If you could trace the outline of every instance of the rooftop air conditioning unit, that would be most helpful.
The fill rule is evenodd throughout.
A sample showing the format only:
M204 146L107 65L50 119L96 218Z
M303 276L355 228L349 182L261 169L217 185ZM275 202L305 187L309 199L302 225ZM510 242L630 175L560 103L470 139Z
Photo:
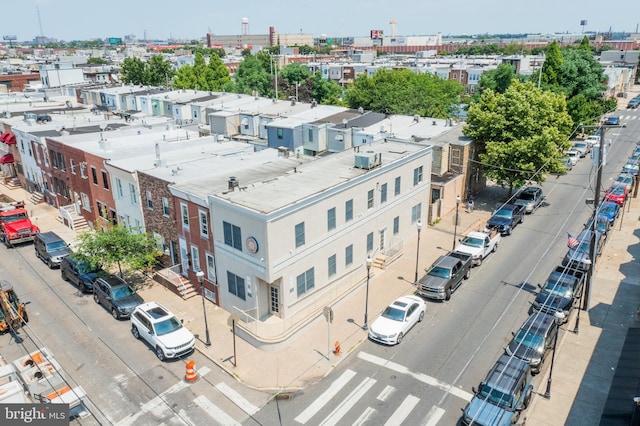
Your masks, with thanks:
M367 151L362 153L357 153L355 156L355 160L354 167L356 168L368 170L372 169L381 165L381 153L372 151Z

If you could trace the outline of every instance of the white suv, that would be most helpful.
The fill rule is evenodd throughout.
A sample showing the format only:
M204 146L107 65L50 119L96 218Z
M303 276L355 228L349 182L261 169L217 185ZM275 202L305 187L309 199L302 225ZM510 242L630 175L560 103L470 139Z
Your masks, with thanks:
M138 339L142 338L153 347L158 358L162 361L168 358L174 358L182 356L193 351L195 344L195 338L192 333L183 326L182 321L177 319L176 316L163 306L156 302L149 302L138 305L131 315L132 335Z

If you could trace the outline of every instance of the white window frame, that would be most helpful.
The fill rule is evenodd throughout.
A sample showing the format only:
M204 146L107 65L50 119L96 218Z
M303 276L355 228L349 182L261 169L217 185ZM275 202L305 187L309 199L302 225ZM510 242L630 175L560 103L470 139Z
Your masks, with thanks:
M182 228L185 229L189 230L189 218L188 205L185 203L180 203L181 218Z
M199 209L198 211L199 223L200 235L204 238L208 238L209 236L208 225L208 218L207 211Z

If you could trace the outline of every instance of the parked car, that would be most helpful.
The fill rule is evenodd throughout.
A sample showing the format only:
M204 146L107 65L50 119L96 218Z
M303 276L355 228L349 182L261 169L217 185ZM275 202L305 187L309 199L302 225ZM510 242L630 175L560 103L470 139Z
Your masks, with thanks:
M34 247L36 256L46 263L50 269L52 269L60 266L60 263L64 257L72 253L72 251L64 240L54 232L48 231L36 235L34 241Z
M63 280L72 282L77 288L83 292L91 293L93 289L93 284L96 278L108 274L99 267L93 268L89 265L74 258L72 254L63 258L60 266L61 272L61 276Z
M626 173L620 173L616 178L615 183L622 184L626 186L629 193L632 189L634 184L635 178L633 175Z
M628 103L627 108L633 108L633 109L637 108L640 104L640 99L636 98L632 98Z
M611 228L611 224L606 216L598 213L595 230L601 234L603 238L606 238L608 233ZM585 229L592 229L593 225L591 218L588 223L585 225Z
M474 395L463 411L461 423L466 426L472 425L477 426L501 426L514 424L518 422L521 412L527 408L531 400L533 390L531 370L528 362L503 354L493 366L478 388L473 388Z
M565 256L562 262L562 265L570 268L582 270L587 270L595 259L591 259L590 248L590 242L593 232L591 229L585 229L576 237L579 243L576 247L571 247ZM596 257L601 254L604 241L600 233L596 232L595 235L595 251Z
M620 125L620 117L618 116L610 116L606 118L604 122L605 125Z
M178 320L176 316L163 306L156 302L148 302L137 306L131 315L131 332L136 339L142 339L148 343L154 350L158 358L162 361L183 356L193 351L195 347L195 337L187 328L183 326L182 320Z
M623 167L622 172L625 173L633 174L634 175L638 175L639 165L639 161L629 160Z
M610 201L615 202L619 205L622 206L628 197L629 191L626 185L622 184L618 184L614 183L609 187L605 193L604 198L605 201Z
M137 306L145 302L126 281L115 275L110 274L96 279L93 286L93 296L96 303L101 304L109 311L115 319L129 317L135 308Z
M580 156L579 152L573 149L569 149L571 150L567 151L566 156L569 160L571 164L572 167L576 165L580 158Z
M540 290L535 300L532 305L532 313L538 311L559 318L564 323L568 321L570 313L575 301L581 296L586 272L559 266L552 272L543 285L539 285Z
M598 210L598 214L603 216L607 218L611 226L613 225L615 221L619 214L620 207L617 203L608 201L604 201L600 203Z
M555 336L558 330L558 325L554 316L537 312L530 315L528 319L524 322L513 338L505 348L505 353L516 357L529 363L531 367L532 374L536 374L540 372L545 358L553 347Z
M588 143L584 142L575 142L573 145L572 149L578 152L580 157L580 158L584 158L590 151L590 146Z
M544 198L541 188L537 187L526 187L518 192L514 201L513 204L520 205L524 207L525 213L530 214L532 213L541 205Z
M496 229L503 235L511 235L513 228L518 224L523 223L524 213L524 207L516 204L504 204L496 210L487 222L487 227L490 229Z
M383 313L370 325L368 336L371 340L390 345L401 343L405 334L417 323L423 321L426 310L426 302L418 296L409 295L400 297L384 309Z

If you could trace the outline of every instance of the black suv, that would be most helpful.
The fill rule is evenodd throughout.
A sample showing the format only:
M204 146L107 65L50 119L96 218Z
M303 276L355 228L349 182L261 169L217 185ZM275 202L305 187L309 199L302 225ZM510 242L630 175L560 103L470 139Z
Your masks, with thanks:
M529 363L507 355L502 355L494 365L480 385L478 389L473 388L474 396L463 412L462 425L510 425L519 421L520 413L529 405L533 390L531 373Z
M91 293L93 288L93 283L97 277L106 275L106 272L98 267L92 269L90 265L76 259L71 256L64 257L60 265L61 272L61 276L63 280L72 282L80 291L87 293Z
M47 264L50 269L60 266L62 259L72 253L72 251L63 239L53 232L52 231L37 234L34 240L35 255Z
M594 260L590 255L590 242L593 231L589 229L585 229L578 235L577 239L579 244L575 247L571 247L565 256L561 265L574 269L584 270L585 271L589 269L591 264ZM595 246L596 256L599 256L602 252L604 241L600 232L595 232Z
M490 229L495 229L503 235L511 235L513 228L518 224L523 222L525 208L522 206L514 204L504 204L497 209L489 219L486 226Z
M121 278L114 275L110 274L105 276L97 278L93 285L93 296L96 303L101 304L107 308L115 319L128 318L131 314L137 305L145 302L128 283Z
M554 344L554 340L558 329L558 325L554 316L536 312L527 319L505 349L506 355L512 355L524 361L529 362L533 375L540 372L545 357Z
M563 323L567 321L575 300L580 297L582 291L585 274L584 272L564 267L559 267L551 273L544 285L539 286L541 289L532 306L533 311L539 311L551 315L556 315L562 318Z

